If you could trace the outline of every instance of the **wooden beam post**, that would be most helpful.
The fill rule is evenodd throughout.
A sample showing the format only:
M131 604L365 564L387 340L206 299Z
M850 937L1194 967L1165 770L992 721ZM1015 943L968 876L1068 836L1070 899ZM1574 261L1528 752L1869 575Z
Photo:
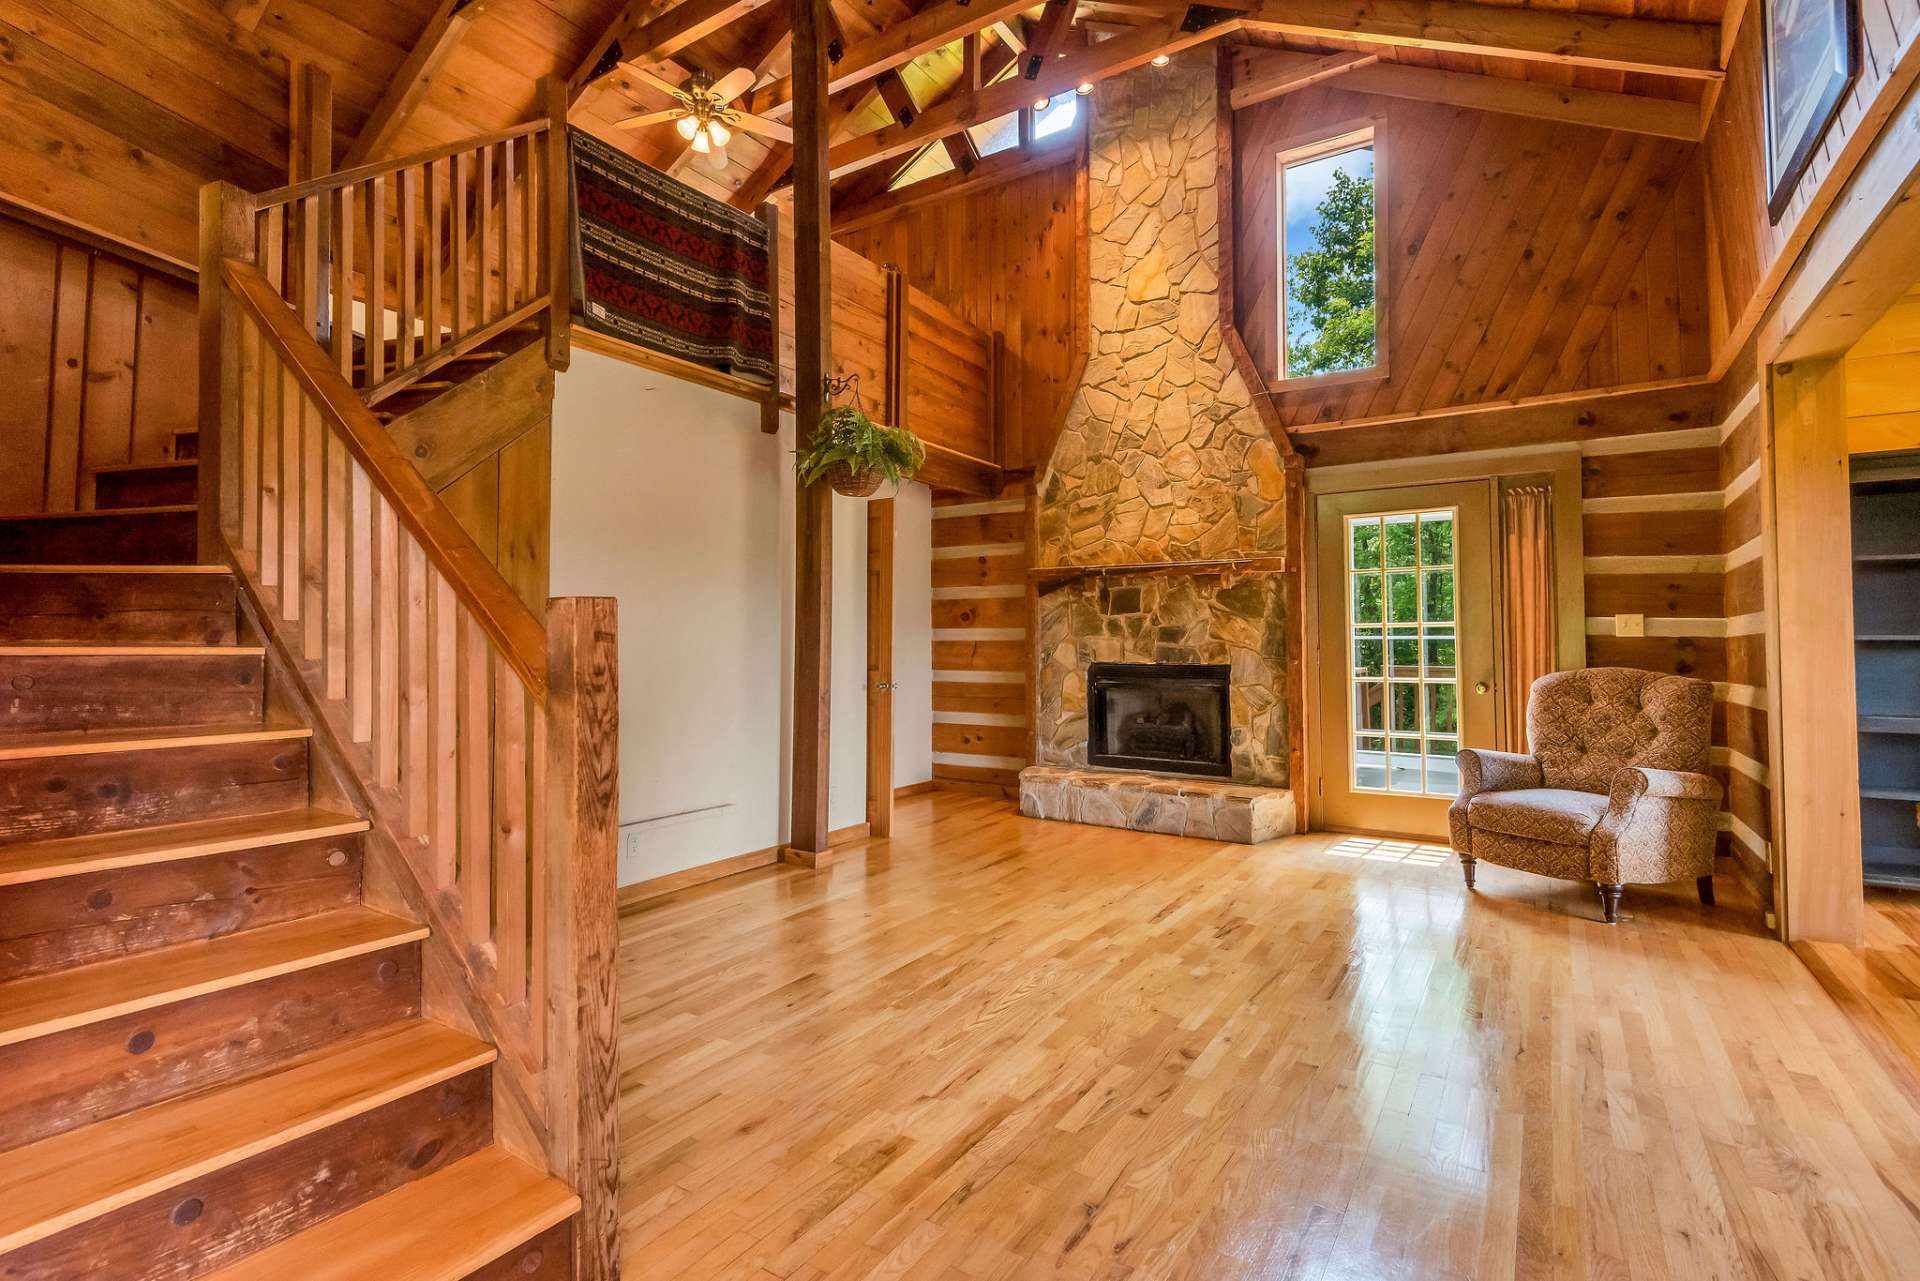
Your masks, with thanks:
M1773 533L1772 586L1767 608L1777 630L1774 652L1778 670L1770 721L1793 729L1780 734L1772 776L1776 892L1785 940L1818 940L1860 945L1864 912L1858 759L1851 747L1857 734L1852 596L1841 584L1851 565L1851 516L1844 360L1820 359L1777 365L1771 372L1770 509L1763 489L1763 534Z
M547 990L534 995L546 1002L548 1165L576 1191L583 1203L574 1227L574 1277L582 1281L617 1281L619 1252L617 1097L618 959L617 915L618 741L617 601L607 597L565 597L547 601L547 713L537 732L536 770L543 771L544 849L536 865L545 877L546 945L542 965Z
M829 178L827 164L827 86L828 76L826 0L791 0L794 73L794 306L796 443L806 442L818 426L831 361ZM796 595L790 856L804 865L819 866L830 859L828 811L830 712L832 553L832 490L825 482L800 487L796 495Z
M572 247L575 228L571 202L571 161L567 122L568 104L566 83L555 76L546 76L540 83L541 99L549 121L544 179L548 252L546 268L549 305L547 316L546 349L549 368L559 373L570 365L570 346L572 297Z
M866 816L871 837L890 837L894 811L893 796L894 702L893 671L894 558L895 500L889 498L870 500L867 510L867 666L866 731L867 775Z
M225 563L228 530L237 533L241 505L238 446L242 380L239 313L228 301L222 264L227 258L253 262L253 210L250 196L231 184L216 182L201 187L199 204L198 379L198 553L202 563Z

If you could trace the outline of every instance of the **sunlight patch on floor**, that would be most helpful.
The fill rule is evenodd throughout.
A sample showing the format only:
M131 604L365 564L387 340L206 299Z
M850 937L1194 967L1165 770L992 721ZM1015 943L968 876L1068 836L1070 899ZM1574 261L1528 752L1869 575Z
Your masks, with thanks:
M1452 857L1452 851L1447 847L1401 839L1358 836L1343 838L1327 851L1330 855L1368 861L1398 863L1416 866L1434 867L1442 865Z

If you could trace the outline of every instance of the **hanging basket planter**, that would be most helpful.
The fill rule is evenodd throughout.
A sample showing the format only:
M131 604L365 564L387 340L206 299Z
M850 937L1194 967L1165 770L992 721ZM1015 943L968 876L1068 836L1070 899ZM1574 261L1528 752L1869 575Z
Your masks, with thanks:
M836 493L855 498L871 497L884 481L897 484L912 477L925 462L924 447L910 431L873 422L860 405L857 389L857 374L846 378L828 380L826 404L814 434L796 453L796 472L803 486L825 480ZM834 397L848 396L848 403L834 404Z

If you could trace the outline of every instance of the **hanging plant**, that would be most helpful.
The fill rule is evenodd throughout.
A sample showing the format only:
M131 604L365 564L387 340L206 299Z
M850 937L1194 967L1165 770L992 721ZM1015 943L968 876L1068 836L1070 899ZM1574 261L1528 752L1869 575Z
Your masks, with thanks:
M885 481L896 485L912 477L925 462L925 447L909 430L876 423L858 403L857 374L844 379L828 380L828 401L813 436L796 452L796 470L802 485L825 479L836 492L850 497L868 497ZM851 393L851 403L833 405L834 396Z

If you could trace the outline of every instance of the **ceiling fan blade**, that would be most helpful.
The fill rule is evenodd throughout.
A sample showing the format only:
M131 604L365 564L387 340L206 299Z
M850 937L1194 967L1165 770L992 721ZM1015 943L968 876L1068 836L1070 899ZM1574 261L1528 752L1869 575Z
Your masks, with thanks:
M740 128L781 142L791 144L793 140L793 130L786 124L748 113L736 113L738 118L733 121Z
M615 121L615 127L633 129L641 128L678 119L687 113L682 109L674 108L626 117Z
M736 67L712 86L710 93L722 104L729 102L751 87L756 77L751 69L744 67Z
M621 64L625 70L662 92L677 98L684 96L684 91L681 86L638 64L629 62Z

